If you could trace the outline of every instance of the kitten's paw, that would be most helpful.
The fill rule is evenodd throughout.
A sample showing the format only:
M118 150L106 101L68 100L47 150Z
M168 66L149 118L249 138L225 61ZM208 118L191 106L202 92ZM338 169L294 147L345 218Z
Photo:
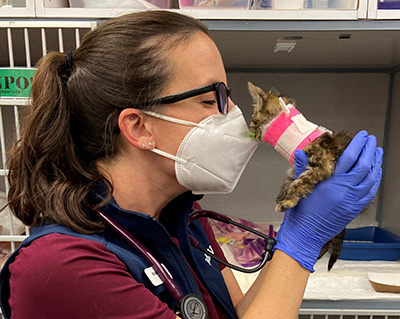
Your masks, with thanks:
M277 211L284 212L291 208L295 207L297 203L297 201L293 200L283 200L285 201L278 202L275 209Z

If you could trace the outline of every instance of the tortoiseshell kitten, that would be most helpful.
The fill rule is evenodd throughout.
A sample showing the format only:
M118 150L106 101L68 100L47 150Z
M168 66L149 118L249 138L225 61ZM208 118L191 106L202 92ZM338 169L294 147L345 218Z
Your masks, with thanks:
M302 149L308 156L309 164L306 170L295 180L294 160L288 172L288 176L284 182L276 199L276 210L283 212L297 205L298 201L310 194L318 183L330 177L334 172L335 166L339 157L355 135L354 133L346 132L332 133L323 128L321 129L326 131ZM266 92L260 88L249 82L248 86L251 97L252 95L254 109L250 126L250 131L256 139L262 140L265 128L269 123L277 118L281 113L285 111L279 100L280 97L285 104L295 107L295 101L289 97L279 96L277 92ZM330 249L331 253L328 265L329 271L340 255L344 234L344 229L341 233L325 244L321 251L319 259Z

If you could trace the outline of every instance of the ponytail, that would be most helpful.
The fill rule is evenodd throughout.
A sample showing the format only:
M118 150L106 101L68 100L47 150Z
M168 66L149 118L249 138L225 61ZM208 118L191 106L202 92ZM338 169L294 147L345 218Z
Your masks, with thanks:
M70 132L71 112L68 100L68 84L69 72L65 54L57 52L51 52L39 61L32 85L32 103L28 106L24 115L25 123L21 132L21 139L14 144L10 153L9 177L10 189L8 197L9 205L14 214L26 225L33 226L39 223L47 224L54 223L65 225L76 231L84 233L102 230L102 224L87 218L87 210L84 205L86 196L94 186L94 182L102 178L95 168L86 167L76 155L73 141Z
M112 161L121 152L120 134L118 119L121 109L129 107L135 107L160 96L164 91L172 72L167 52L178 44L191 39L197 32L209 34L204 25L197 20L184 15L167 11L150 10L117 17L107 21L85 35L80 46L73 54L54 52L48 54L39 61L37 71L33 79L32 90L32 102L26 109L22 124L21 137L12 147L10 155L9 175L10 189L7 201L13 213L27 225L31 226L58 223L81 233L90 233L103 230L104 226L85 204L101 182L105 183L110 194L113 192L112 185L96 168L97 160ZM105 201L111 199L109 194Z

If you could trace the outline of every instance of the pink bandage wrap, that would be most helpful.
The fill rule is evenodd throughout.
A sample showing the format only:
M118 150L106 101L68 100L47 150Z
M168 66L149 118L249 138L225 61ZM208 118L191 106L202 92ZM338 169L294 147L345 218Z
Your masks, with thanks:
M289 107L290 114L283 112L279 115L264 128L263 141L271 145L284 157L292 164L294 158L295 150L302 149L317 138L324 132L329 132L329 130L314 124L306 120L304 116L294 107Z

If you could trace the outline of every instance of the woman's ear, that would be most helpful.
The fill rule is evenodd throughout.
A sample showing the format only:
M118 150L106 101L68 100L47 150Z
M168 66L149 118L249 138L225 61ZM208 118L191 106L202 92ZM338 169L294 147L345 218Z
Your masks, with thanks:
M119 116L118 123L121 133L124 137L128 143L138 148L145 149L151 149L155 147L155 144L152 131L152 126L151 122L146 114L137 109L131 108L127 108L122 111Z

